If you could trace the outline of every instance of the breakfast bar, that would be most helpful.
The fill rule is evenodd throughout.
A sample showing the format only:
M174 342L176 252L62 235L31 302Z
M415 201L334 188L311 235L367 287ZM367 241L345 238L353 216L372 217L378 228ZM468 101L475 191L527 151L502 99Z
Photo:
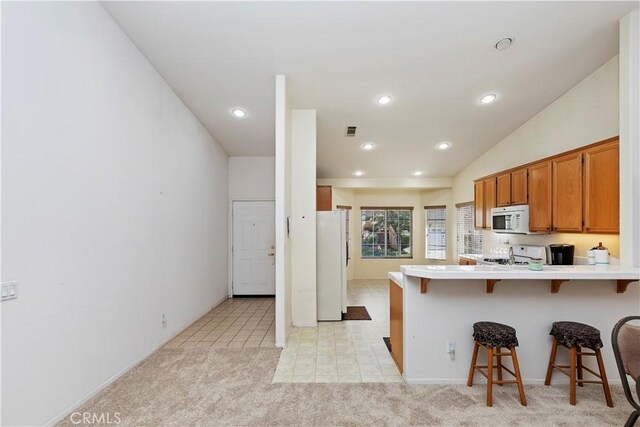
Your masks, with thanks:
M613 265L601 266L576 265L572 266L544 266L543 271L531 271L525 266L477 265L401 266L402 275L390 274L390 285L402 288L402 361L404 378L407 383L466 383L473 347L472 326L475 322L488 321L512 325L517 331L519 340L518 355L524 383L543 383L552 340L549 334L552 323L558 321L584 322L601 330L604 344L603 354L607 370L612 374L617 370L611 349L610 334L615 323L622 317L638 313L640 308L639 269Z

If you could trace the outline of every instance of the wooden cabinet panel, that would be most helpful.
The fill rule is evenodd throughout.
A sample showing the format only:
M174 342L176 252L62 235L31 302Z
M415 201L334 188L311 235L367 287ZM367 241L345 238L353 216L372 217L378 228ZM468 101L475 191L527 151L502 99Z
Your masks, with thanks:
M497 206L522 205L527 203L530 212L529 229L534 232L552 232L619 233L619 138L612 138L607 140L560 154L485 178L474 181L474 204L475 228L491 229L491 209Z
M474 184L474 204L475 228L491 228L491 209L496 207L496 177L491 177L483 180L476 181Z
M618 141L594 147L584 151L584 209L585 231L589 233L619 233L619 150Z
M316 211L329 211L333 210L332 199L332 187L324 185L317 185L316 202Z
M582 232L582 201L583 197L582 192L582 153L578 152L553 159L552 164L553 202L552 200L553 212L553 230L567 232Z
M403 371L403 289L392 281L390 279L390 332L391 354L401 374Z
M497 176L497 207L508 206L511 204L511 173L506 173Z
M518 170L511 172L511 181L510 185L511 197L511 205L522 205L528 203L527 178L527 168L523 168Z
M492 177L484 180L484 228L491 228L491 209L496 207L496 177Z
M476 181L474 184L474 214L475 228L484 228L485 221L484 218L484 185L483 181Z
M530 216L529 227L530 231L551 231L552 223L552 182L551 161L547 161L532 165L528 169L528 192Z

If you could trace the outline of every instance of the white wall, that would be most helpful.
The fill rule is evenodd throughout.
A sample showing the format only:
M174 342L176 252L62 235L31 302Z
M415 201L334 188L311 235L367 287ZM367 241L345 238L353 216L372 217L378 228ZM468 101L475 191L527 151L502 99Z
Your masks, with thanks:
M316 110L292 110L291 121L291 201L291 248L292 252L291 267L292 299L292 321L294 326L315 326L317 322L316 269Z
M275 198L275 157L229 157L229 200L262 200Z
M292 286L291 277L292 259L291 240L287 227L287 222L290 221L292 204L291 196L291 156L292 152L291 133L291 110L288 98L286 75L277 75L275 79L275 167L276 242L276 295L275 310L276 346L284 348L292 325Z
M618 57L616 56L523 125L494 146L456 175L453 187L453 203L461 203L473 200L473 180L503 170L540 159L618 135L619 129L618 100ZM586 256L586 251L601 241L610 248L614 257L619 253L619 236L603 235L582 235L566 233L555 233L550 235L536 236L509 236L510 243L533 244L547 245L551 243L576 243L576 256ZM488 248L499 245L499 236L491 232L484 232L483 243L486 252Z
M227 296L227 156L98 3L72 2L64 3L2 3L2 69L2 279L19 281L19 299L2 303L2 412L4 425L40 425L50 423L145 356ZM161 313L168 314L167 328L161 326Z
M619 75L620 85L619 89L620 99L620 187L621 194L620 203L620 227L626 231L620 235L620 243L621 251L624 255L621 260L622 264L640 267L640 12L636 10L624 17L620 22L620 66Z

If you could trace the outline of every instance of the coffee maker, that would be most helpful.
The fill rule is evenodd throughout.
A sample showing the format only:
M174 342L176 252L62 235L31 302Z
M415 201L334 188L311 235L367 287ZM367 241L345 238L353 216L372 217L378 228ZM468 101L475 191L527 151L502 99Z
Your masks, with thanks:
M549 247L551 263L553 265L573 265L574 253L575 245L567 244L550 244Z

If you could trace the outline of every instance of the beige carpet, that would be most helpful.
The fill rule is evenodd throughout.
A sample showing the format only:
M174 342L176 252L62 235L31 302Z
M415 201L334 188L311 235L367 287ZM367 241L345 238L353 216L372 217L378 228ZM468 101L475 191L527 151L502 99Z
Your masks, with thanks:
M82 412L119 414L120 425L138 426L275 425L439 425L584 426L622 426L631 410L618 386L613 386L614 409L606 407L600 386L588 385L578 390L578 406L572 407L568 402L568 386L525 386L529 406L521 407L517 399L516 389L510 386L496 387L493 409L485 407L485 387L481 382L472 388L464 386L410 386L402 384L271 384L280 351L275 349L246 348L241 349L212 348L208 349L161 349L76 411ZM67 418L58 425L73 426L71 420Z

